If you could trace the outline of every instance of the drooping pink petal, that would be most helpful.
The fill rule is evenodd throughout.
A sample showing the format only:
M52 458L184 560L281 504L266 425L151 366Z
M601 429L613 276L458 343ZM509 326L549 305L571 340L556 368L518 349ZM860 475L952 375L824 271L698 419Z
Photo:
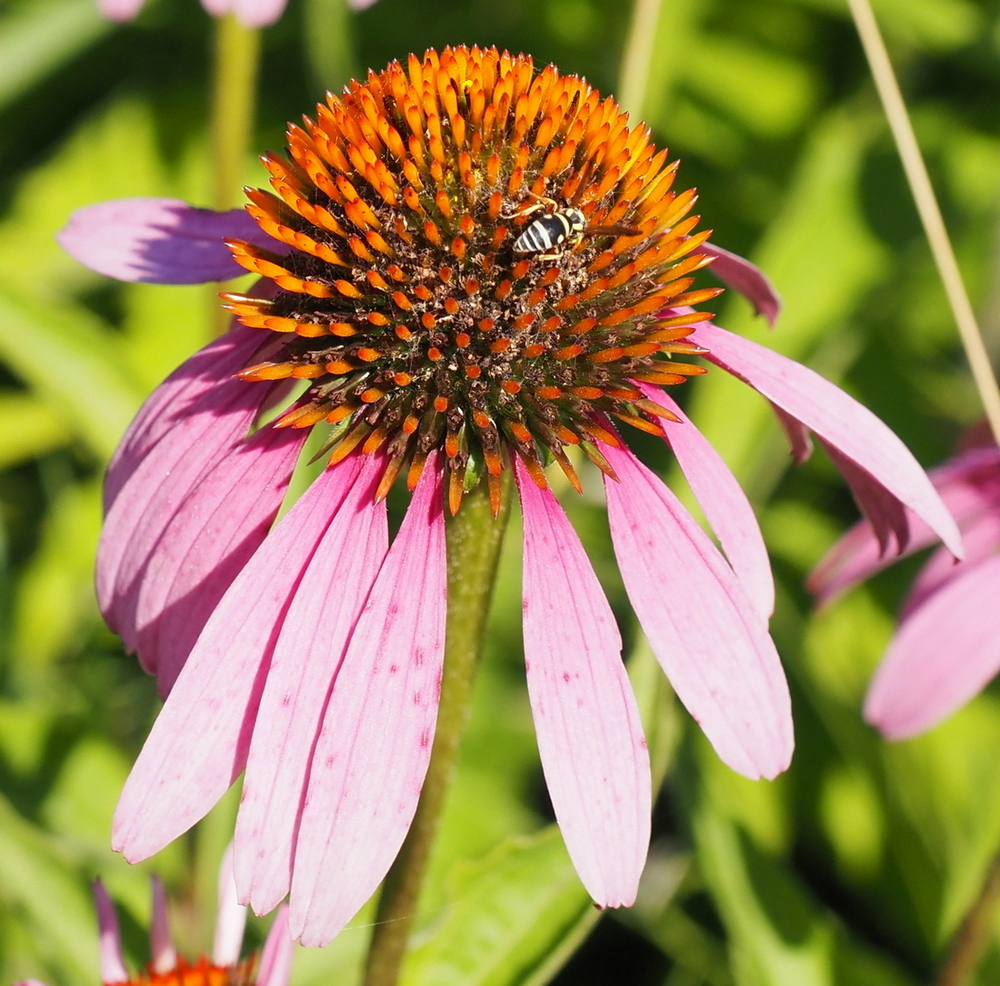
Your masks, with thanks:
M967 526L963 526L963 538L966 554L963 560L957 562L948 550L942 547L933 552L913 583L900 612L900 619L905 619L921 606L946 583L960 576L989 557L1000 548L1000 507L987 512Z
M185 504L187 498L208 471L245 437L269 389L252 386L233 378L204 393L183 419L153 447L137 465L105 519L98 548L96 579L98 602L109 626L121 635L130 651L136 648L135 606L139 587L138 578L167 521Z
M232 7L233 11L237 18L246 28L260 28L268 26L274 23L280 18L286 7L288 0L234 0Z
M239 962L247 916L247 908L239 903L234 873L234 854L232 842L225 849L220 865L217 886L217 910L213 941L212 960L213 964L221 966L232 966Z
M772 778L788 767L794 745L789 693L781 664L764 622L720 553L667 487L627 450L600 446L621 481L605 480L613 545L628 595L652 648L678 696L706 734L722 760L734 770L751 778Z
M206 625L154 725L124 787L113 821L112 846L133 862L149 857L188 829L212 807L243 770L272 650L291 598L319 540L358 474L357 457L352 457L334 468L325 470L274 529L235 580Z
M967 531L989 514L1000 509L1000 449L975 448L965 452L927 474L963 533L963 541L967 541ZM881 554L879 543L871 524L865 519L852 528L832 546L807 579L807 588L816 596L817 604L823 605L857 583L865 580L894 562L896 557ZM910 540L902 556L907 556L929 546L938 540L938 536L925 522L910 511L908 515L910 527Z
M946 718L977 694L1000 668L1000 555L995 555L948 582L902 623L873 680L864 705L864 718L890 739L904 739L926 731Z
M611 610L580 541L551 491L539 489L518 459L515 465L524 523L523 632L529 695L543 769L556 818L577 872L592 898L601 906L630 906L634 901L649 845L651 784L649 758L636 703L621 657L621 639Z
M813 444L809 429L796 418L785 412L785 410L773 402L769 402L774 413L789 440L791 456L796 465L802 465L811 457L813 450Z
M895 530L879 530L879 522L890 515L894 525L900 516L892 505L896 500L924 519L958 558L962 555L961 539L957 526L928 478L901 440L877 417L830 382L808 368L788 358L710 324L699 324L690 340L709 349L709 359L741 379L814 431L827 445L865 474L865 481L855 492L883 541L896 532L899 551L906 547L906 539ZM854 487L859 487L858 471L844 477ZM879 511L871 513L876 497L882 501Z
M56 238L62 248L83 265L104 275L124 281L169 284L188 284L227 280L247 273L234 259L224 241L227 237L243 239L281 249L280 244L265 235L254 220L242 208L220 212L192 206L180 200L164 198L141 197L112 200L76 209Z
M385 502L374 504L374 495L386 463L381 456L366 456L363 470L319 543L291 604L274 651L250 749L235 836L237 883L241 899L250 903L258 914L272 910L289 891L295 839L307 784L310 761L329 696L353 629L389 546Z
M354 10L360 12L375 4L376 0L348 0L348 5Z
M134 622L137 629L136 648L143 667L157 675L161 695L168 694L197 638L228 587L265 538L279 510L306 435L304 430L264 428L225 455L190 492L177 511L165 523L139 574Z
M104 487L104 513L108 513L121 489L146 455L163 437L200 407L205 396L228 382L234 392L240 389L232 378L238 370L254 362L253 355L265 343L259 330L238 325L200 350L178 367L146 400L129 426L108 467Z
M294 943L289 931L288 906L282 906L276 913L261 952L259 968L255 986L288 986L290 978Z
M125 965L119 925L113 904L101 880L96 878L93 885L93 891L98 919L99 937L99 961L101 977L104 983L117 983L128 981L130 977Z
M772 327L780 313L781 305L780 298L771 282L762 270L748 260L712 243L703 243L697 248L697 252L707 254L716 258L710 269L724 283L744 296L753 306L757 314L763 315Z
M134 19L142 8L144 0L97 0L97 6L100 13L109 20L116 22L123 23Z
M738 482L722 458L666 392L652 385L639 383L639 387L646 396L674 413L681 419L681 424L662 418L656 419L681 468L747 595L766 622L773 612L775 595L773 578L765 544L752 507Z
M290 905L290 931L306 945L324 945L336 935L377 887L396 855L411 823L428 765L436 721L442 669L446 610L446 564L440 466L429 461L353 634L324 715L313 758L295 854Z
M164 975L174 970L177 966L177 956L171 934L167 896L161 879L155 874L151 877L152 887L152 917L150 931L150 943L151 949L150 964L155 973Z

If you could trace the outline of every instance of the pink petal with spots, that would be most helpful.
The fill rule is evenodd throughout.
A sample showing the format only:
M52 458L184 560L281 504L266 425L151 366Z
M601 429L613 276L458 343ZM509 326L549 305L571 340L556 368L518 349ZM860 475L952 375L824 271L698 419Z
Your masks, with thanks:
M1000 509L995 508L962 529L966 555L962 561L956 561L949 551L943 547L934 552L919 573L912 586L900 613L900 619L904 620L918 609L943 586L994 554L1000 546Z
M592 898L601 906L630 906L634 901L650 841L651 785L649 758L636 703L621 657L621 640L613 614L579 540L551 491L539 489L518 460L515 465L524 523L523 630L529 695L543 768L555 815L577 872Z
M766 622L773 612L775 595L773 578L765 544L752 507L738 482L721 457L665 391L648 384L638 383L645 396L672 411L681 419L681 424L662 418L655 419L672 449L680 466L747 595Z
M385 503L374 504L374 495L386 462L381 456L366 456L363 470L320 542L299 585L276 645L250 749L235 836L237 881L241 899L249 902L258 914L272 910L289 891L295 842L314 746L335 679L357 620L389 546Z
M266 537L282 503L307 432L299 429L276 429L268 427L228 452L195 486L164 527L136 577L138 586L134 621L137 628L137 651L143 667L156 673L161 694L167 695L200 633L229 586Z
M289 986L294 943L289 931L288 910L287 906L283 906L277 911L263 946L260 957L259 969L255 986Z
M379 885L396 855L412 820L428 765L435 728L443 660L446 608L446 566L441 467L429 461L353 634L327 706L315 748L295 854L290 904L291 933L306 945L325 945L339 932Z
M771 282L761 269L743 257L710 243L704 243L698 247L696 252L713 256L715 260L710 268L713 274L731 288L744 296L753 306L757 314L765 317L772 327L780 314L781 304L780 298Z
M861 506L871 520L885 549L894 534L898 551L905 549L910 530L902 509L906 505L936 532L957 558L963 553L957 526L925 473L897 436L877 417L833 384L795 361L712 325L699 324L690 340L710 350L707 358L744 381L817 434L832 451Z
M111 200L77 209L56 238L62 248L81 264L109 277L125 281L168 284L189 284L226 280L244 275L246 270L235 262L224 241L228 238L242 239L280 249L280 244L265 235L255 221L242 208L221 212L194 207L180 200L150 197Z
M104 487L104 512L108 513L122 488L151 449L178 424L202 408L206 397L225 384L234 393L242 388L231 378L241 369L253 362L253 356L265 341L260 330L237 326L230 331L203 348L187 360L152 392L131 422L108 467Z
M112 846L133 862L149 857L186 831L207 813L243 770L272 651L293 594L320 539L358 474L357 457L352 457L333 469L325 470L274 529L230 587L206 625L155 723L124 787L113 821Z
M142 570L170 519L185 507L188 499L201 480L238 445L243 443L269 389L252 386L233 378L206 392L172 430L165 434L136 466L106 516L98 548L96 578L98 602L108 624L121 635L129 651L137 647L135 611Z
M967 542L969 529L994 511L1000 511L1000 453L997 449L976 448L963 453L944 465L930 471L929 475L943 501L963 532L963 540ZM866 520L856 525L834 544L807 579L807 588L816 595L818 604L825 604L854 585L865 580L894 562L896 557L881 554L878 540L871 524ZM921 519L909 511L908 516L911 532L910 540L903 555L909 555L938 541L938 535Z
M627 450L600 446L621 482L605 479L612 539L628 595L652 648L679 697L706 734L722 760L734 770L750 778L772 778L788 767L794 745L789 693L781 664L762 617L745 593L729 565L668 488Z
M1000 669L1000 555L995 555L950 580L902 623L874 678L864 705L865 719L890 739L903 739L920 734L938 724L975 696Z

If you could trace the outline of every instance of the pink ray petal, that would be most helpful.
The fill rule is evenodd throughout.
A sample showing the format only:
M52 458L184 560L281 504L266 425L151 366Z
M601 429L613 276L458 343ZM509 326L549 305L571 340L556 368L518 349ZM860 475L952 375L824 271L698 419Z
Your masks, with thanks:
M260 28L268 26L274 23L280 18L286 7L288 0L234 0L232 7L237 19L247 28Z
M104 512L109 511L121 489L146 455L162 438L200 406L206 395L230 380L238 370L254 362L252 358L264 341L259 330L238 325L230 331L203 348L178 367L146 400L129 426L108 467L104 489ZM233 381L232 390L238 390Z
M102 16L112 21L122 23L127 22L135 18L143 7L144 0L97 0L97 7Z
M228 238L238 238L280 249L280 244L265 235L255 221L242 208L221 212L194 207L182 201L165 198L140 197L112 200L76 209L56 238L62 248L84 266L117 280L169 284L188 284L227 280L244 275L246 270L235 262L224 240Z
M154 725L124 787L113 821L112 846L133 863L157 852L203 817L243 770L272 650L292 595L315 548L358 473L357 457L350 458L335 468L324 471L270 534L230 587L206 625Z
M446 614L446 561L440 466L429 461L353 634L325 713L313 759L295 855L290 904L291 934L307 945L323 945L334 937L374 891L394 859L412 821L430 757L440 693Z
M766 622L773 612L775 596L774 583L766 547L752 507L738 482L722 458L666 392L649 384L637 383L645 396L672 411L681 419L681 424L661 418L656 419L680 466L747 595Z
M152 887L152 916L150 932L151 951L150 964L157 974L164 975L173 971L177 966L177 954L171 937L167 896L161 879L155 874L151 877Z
M374 493L386 465L382 456L366 456L363 470L320 542L297 590L276 645L250 749L235 836L237 881L241 899L248 901L259 914L272 910L289 891L295 838L307 784L310 761L329 696L357 619L389 547L385 503L374 504Z
M259 969L255 986L288 986L290 978L294 943L289 931L288 906L282 906L277 912L265 941L261 952Z
M905 620L919 608L944 585L963 574L989 557L1000 548L1000 509L996 508L982 516L968 526L963 527L963 539L967 555L962 561L956 561L949 551L943 547L933 552L913 583L900 612L900 619Z
M265 538L279 510L306 435L304 430L264 428L243 444L236 446L208 472L162 529L162 534L149 553L139 576L135 620L137 629L136 648L143 667L156 673L161 694L168 694L197 637L229 586Z
M98 601L108 625L122 636L129 651L136 648L135 608L140 575L168 520L182 507L197 484L236 444L243 441L269 390L231 379L204 394L190 413L156 444L138 464L105 519L98 548L96 579Z
M653 649L678 696L706 734L722 760L734 770L751 778L772 778L788 767L794 745L789 694L781 663L763 621L722 556L668 488L627 450L600 446L621 482L605 479L612 539L630 601Z
M354 10L360 12L375 4L376 0L348 0L348 5Z
M1000 450L976 448L963 453L944 465L931 470L928 474L947 508L957 522L965 540L967 529L981 520L986 515L1000 508ZM852 528L832 546L807 579L807 587L816 597L818 605L823 605L854 585L865 580L894 562L897 557L882 555L873 527L866 519ZM907 556L936 542L939 536L921 519L909 511L910 539L902 556Z
M99 937L99 959L101 978L104 983L120 983L130 980L125 964L118 921L113 904L101 880L97 878L92 885L98 919Z
M1000 669L1000 555L996 555L949 581L902 623L874 677L864 705L864 718L890 739L905 739L932 728L975 696Z
M217 886L217 914L213 940L212 961L214 965L231 966L239 962L247 918L247 907L239 903L234 873L234 850L231 842L224 852L220 865Z
M791 455L796 465L802 465L811 457L813 450L813 442L808 428L773 402L769 402L773 411L789 440Z
M743 257L710 243L703 243L697 248L697 252L707 254L716 258L710 269L721 280L732 289L740 293L750 301L758 315L763 315L772 327L776 321L781 309L780 297L769 279L761 269Z
M629 906L633 903L649 846L651 784L649 758L636 703L621 657L621 641L615 619L577 535L551 492L539 489L518 459L515 467L524 521L523 630L529 695L542 764L555 815L575 867L585 887L599 906Z
M709 359L744 381L820 436L828 447L853 464L852 474L845 476L878 530L879 520L888 517L892 525L903 522L895 504L908 506L936 532L957 558L963 553L958 528L925 473L897 436L881 420L833 384L806 367L775 352L707 323L697 327L690 340L710 350ZM905 548L906 538L897 533L899 551ZM881 501L877 512L871 513L876 499ZM880 537L886 540L889 532L882 529Z

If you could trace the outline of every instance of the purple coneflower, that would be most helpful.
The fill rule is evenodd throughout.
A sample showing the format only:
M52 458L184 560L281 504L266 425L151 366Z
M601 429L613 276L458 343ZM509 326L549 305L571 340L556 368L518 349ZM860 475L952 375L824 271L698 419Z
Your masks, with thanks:
M153 392L109 467L97 582L102 611L169 697L124 788L112 841L132 861L150 856L197 822L245 771L234 849L241 898L263 913L291 893L291 929L307 945L329 942L380 883L407 832L427 768L437 711L446 615L445 517L481 482L499 513L505 472L514 473L524 522L524 633L528 686L545 776L566 844L587 890L602 907L632 903L648 845L650 793L648 756L614 618L584 550L545 478L552 463L580 490L575 463L590 461L603 477L614 547L634 610L675 690L727 764L747 777L773 777L789 765L793 742L788 686L766 626L775 595L767 555L749 503L723 462L663 389L705 371L685 360L702 355L770 399L803 456L811 429L824 441L889 550L908 544L907 506L958 553L959 533L926 476L893 432L843 392L805 367L709 324L710 314L693 309L719 292L694 288L692 274L718 256L720 271L773 309L762 278L747 262L708 247L690 212L696 194L671 189L677 168L617 106L579 79L494 50L453 48L367 75L288 133L290 158L265 157L274 193L251 189L248 213L212 214L173 202L126 201L81 209L61 237L68 251L102 272L130 279L184 282L231 277L238 264L266 279L252 296L224 296L241 324L194 356ZM618 435L619 421L667 440L703 507L726 557ZM329 466L272 530L303 440L323 427ZM383 498L399 476L414 495L390 548ZM274 425L253 427L263 407L285 399Z
M282 907L276 915L259 956L254 953L242 961L240 957L246 919L246 907L238 904L232 872L232 852L228 849L223 858L219 881L219 897L212 957L203 956L193 963L178 955L172 941L166 895L158 877L152 877L152 917L150 931L150 959L145 968L134 976L129 973L124 957L120 931L113 905L101 881L96 880L93 887L98 920L100 975L104 986L288 986L291 970L293 943L288 931L287 908ZM13 986L45 986L37 980L25 980Z
M994 445L966 449L929 475L959 525L967 554L959 563L944 546L934 551L919 573L903 605L900 624L872 682L864 707L865 719L891 739L905 739L932 728L975 696L1000 669L1000 524L1000 450ZM880 555L872 526L865 520L845 535L821 561L807 583L821 604L889 565L896 558ZM908 518L913 533L904 555L935 544L939 535L913 515Z

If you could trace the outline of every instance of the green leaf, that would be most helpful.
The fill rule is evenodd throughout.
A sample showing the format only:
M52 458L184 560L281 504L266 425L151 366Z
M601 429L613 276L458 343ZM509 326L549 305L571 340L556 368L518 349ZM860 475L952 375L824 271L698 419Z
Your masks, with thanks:
M65 415L73 428L101 458L109 458L139 405L142 395L133 388L119 369L114 341L97 320L81 309L65 303L57 307L17 297L11 291L0 289L0 358L41 397Z
M541 986L553 975L600 916L574 871L557 828L552 826L533 836L510 838L480 862L457 865L450 896L439 921L418 938L405 963L400 986Z

